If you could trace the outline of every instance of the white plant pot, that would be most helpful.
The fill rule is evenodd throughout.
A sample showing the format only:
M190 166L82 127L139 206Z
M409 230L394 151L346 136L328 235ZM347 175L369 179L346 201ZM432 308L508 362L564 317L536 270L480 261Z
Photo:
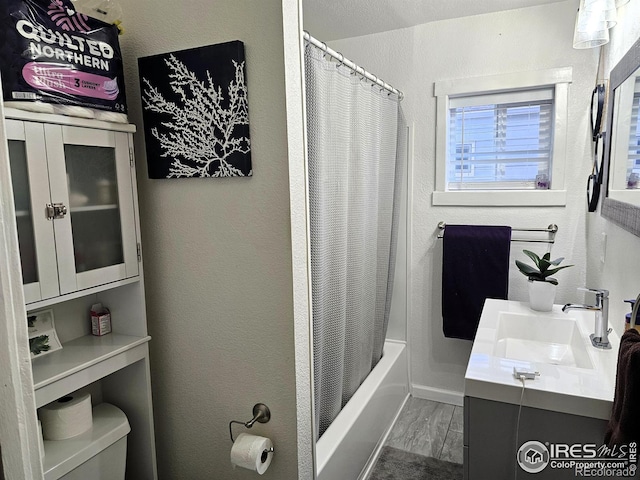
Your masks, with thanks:
M547 282L529 280L529 292L530 308L533 310L545 312L551 311L554 303L557 285Z

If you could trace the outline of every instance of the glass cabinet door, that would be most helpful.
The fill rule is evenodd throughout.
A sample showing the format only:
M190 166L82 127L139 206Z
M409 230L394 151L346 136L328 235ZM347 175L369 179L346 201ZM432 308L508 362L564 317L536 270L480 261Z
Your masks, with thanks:
M26 155L26 145L24 140L9 140L8 145L16 217L23 281L24 285L38 283L37 261L35 245L35 237L33 227L33 222Z
M137 248L133 207L132 174L129 157L129 139L126 133L96 130L86 128L53 126L46 125L45 130L46 134L52 196L54 203L58 199L68 207L68 213L65 218L53 221L56 234L61 294L127 278L138 274Z
M124 263L124 257L117 186L115 148L80 145L64 145L66 169L74 253L75 271L79 273Z
M53 297L59 294L53 230L53 225L45 218L45 205L50 203L47 166L45 157L44 136L42 126L34 123L7 120L8 146L20 255L25 298L26 303Z

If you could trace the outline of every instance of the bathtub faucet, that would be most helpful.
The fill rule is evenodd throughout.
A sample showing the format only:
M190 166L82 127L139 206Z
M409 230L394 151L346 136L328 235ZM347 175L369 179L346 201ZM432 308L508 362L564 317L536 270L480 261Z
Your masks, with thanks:
M595 312L595 322L594 333L589 336L594 347L602 349L611 349L611 345L608 339L608 335L611 330L608 326L609 291L601 289L580 288L578 289L596 294L596 305L565 304L561 311L566 312L570 310L586 310Z

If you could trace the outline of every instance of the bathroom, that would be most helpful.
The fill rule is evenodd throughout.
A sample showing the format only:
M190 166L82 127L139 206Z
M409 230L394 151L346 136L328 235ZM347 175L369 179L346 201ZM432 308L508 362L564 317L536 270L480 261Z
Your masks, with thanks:
M338 2L333 10L344 20L338 24L316 0L187 2L176 8L176 2L158 1L122 2L125 33L120 39L124 56L130 121L142 129L137 59L147 55L240 39L246 47L254 173L251 179L161 181L148 179L143 135L135 134L135 142L150 349L158 477L168 479L251 478L251 473L230 467L229 420L247 420L255 403L266 403L273 413L270 422L253 428L274 440L276 451L264 479L312 479L315 466L313 450L306 214L305 210L304 131L300 31L304 29L404 93L402 105L413 138L409 151L405 284L397 283L394 295L406 294L406 324L389 327L394 339L407 341L410 392L414 397L461 405L471 342L443 338L440 301L442 250L438 222L543 227L554 222L559 227L553 252L576 266L561 273L556 303L584 302L578 287L587 286L610 290L610 324L620 336L627 307L622 301L640 293L640 259L631 254L640 245L637 237L597 213L586 212L585 185L591 170L589 119L591 92L599 76L600 49L574 50L571 43L578 0L495 2L495 11L474 11L479 2L456 2L456 18L433 6L432 17L413 15L409 5L379 7L391 26L376 23L368 2ZM564 182L565 202L559 205L434 205L436 141L436 99L433 86L438 81L571 66ZM7 478L39 478L35 417L30 413L30 385L25 384L17 351L0 343L2 381L10 374L15 394L0 415L1 431L20 441L1 444ZM603 52L603 78L640 36L640 1L633 0L619 9L620 17ZM10 282L20 282L3 269L0 273L2 317L11 318ZM514 267L510 275L510 299L527 301L525 281ZM355 17L345 3L361 6L360 18ZM512 247L513 259L527 246L518 244Z

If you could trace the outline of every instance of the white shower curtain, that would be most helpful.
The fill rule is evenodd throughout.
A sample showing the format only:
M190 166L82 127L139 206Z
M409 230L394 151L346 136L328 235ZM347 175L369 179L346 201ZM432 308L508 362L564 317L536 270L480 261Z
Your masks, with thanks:
M312 281L315 418L317 436L321 436L382 356L388 321L395 257L398 187L402 163L395 160L404 154L404 131L398 99L331 60L315 47L308 45L305 54Z

